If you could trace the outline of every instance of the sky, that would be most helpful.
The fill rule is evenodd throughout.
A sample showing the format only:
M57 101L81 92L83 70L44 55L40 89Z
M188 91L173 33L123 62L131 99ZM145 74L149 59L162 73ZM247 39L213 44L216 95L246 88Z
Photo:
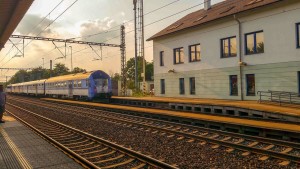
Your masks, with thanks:
M133 0L39 0L35 0L30 8L16 29L13 34L18 35L38 36L50 38L57 38L61 39L78 38L75 40L81 40L91 42L103 42L111 44L120 44L120 25L124 23L126 35L126 59L128 60L134 56L134 21ZM9 40L5 45L5 48L0 51L0 67L19 68L35 68L41 66L48 68L50 67L50 60L53 60L53 64L60 63L64 63L69 69L71 66L71 49L73 54L73 67L79 67L88 70L102 70L111 75L115 73L119 73L121 65L120 60L120 48L92 46L73 44L67 44L66 54L67 53L66 59L62 58L65 51L64 44L56 42L54 46L53 42L25 40L25 48L24 57L13 45ZM144 0L144 17L145 25L155 22L155 23L145 27L145 40L189 13L202 9L204 0ZM153 59L153 46L152 41L145 41L145 58L150 63ZM2 70L0 76L0 82L5 81L6 76L13 76L17 71L9 70ZM10 39L21 51L23 47L21 39ZM212 4L218 3L223 0L212 0ZM180 14L169 17L167 17L176 13ZM99 34L94 36L88 35ZM98 59L102 56L102 60Z

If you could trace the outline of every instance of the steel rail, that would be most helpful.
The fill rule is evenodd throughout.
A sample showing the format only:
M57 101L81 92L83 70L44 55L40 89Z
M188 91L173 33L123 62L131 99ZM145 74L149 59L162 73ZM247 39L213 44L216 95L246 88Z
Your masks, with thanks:
M170 133L194 139L207 141L212 143L219 144L226 147L233 147L240 150L254 152L259 154L268 155L268 156L277 158L281 159L290 160L297 163L300 163L300 157L282 153L253 147L250 147L245 145L237 144L220 140L211 138L183 132L179 131L176 131L164 128L139 123L133 120L129 121L130 120L124 120L111 117L109 117L97 115L90 113L85 112L81 112L79 113L84 113L88 115L91 115L107 119L107 120L111 120L112 119L119 122L126 123L143 126L143 127L152 129L153 130L164 131L162 132ZM251 138L250 141L258 141L262 143L273 144L275 142L271 143L275 140L270 140L258 138L256 136L256 139ZM291 147L292 144L295 145L298 149L299 145L299 144L296 143L286 142L285 146ZM233 136L233 133L229 133L223 134L225 133L219 133L226 136ZM244 137L244 135L239 134L238 138L239 137ZM278 146L282 146L282 144L276 144ZM79 112L80 111L72 109L74 110L73 111ZM233 137L237 137L235 132L235 136ZM62 108L65 109L67 108ZM280 143L282 142L281 140Z
M68 105L73 108L82 108L93 111L99 111L107 113L111 113L111 112L125 116L133 118L137 118L150 121L154 121L164 123L166 123L170 125L174 125L192 128L196 130L200 130L203 131L216 133L221 134L226 136L228 135L236 137L242 137L249 140L254 140L270 144L276 144L276 145L289 147L292 146L295 148L300 149L300 144L295 142L291 142L283 140L274 139L261 137L248 135L237 133L230 132L207 128L196 126L185 124L172 122L163 120L146 118L144 117L127 114L116 112L112 110L109 112L106 110L100 110L96 108L91 108L84 106L86 105L81 106L75 105L72 103L63 103L64 106ZM44 101L44 105L48 102L49 102L55 105L62 105L62 103L50 101L46 100L48 101ZM106 118L108 118L107 116L103 116L98 114L94 114L85 112L80 112L82 113L89 114ZM37 104L42 104L39 99L39 102L30 101L21 99L21 101L25 101ZM71 111L79 111L77 110L71 109L73 110ZM118 120L122 120L120 119L115 119ZM14 99L16 100L20 99L18 98L19 99ZM49 106L48 103L47 106ZM63 108L66 109L68 108Z
M179 125L205 131L217 133L222 134L226 134L237 137L241 137L252 140L259 140L262 142L266 142L266 143L282 145L287 146L292 146L300 149L300 144L298 143L281 140L267 138L255 136L247 135L236 133L224 131L220 131L220 130L206 128L202 127L183 124L167 121L156 119L151 119L139 116L136 116L122 113L116 112L113 110L109 110L112 112L116 114L120 114L126 116L143 119L145 120L149 120L166 123L174 125ZM76 105L76 107L74 103L63 103L64 106L67 105L74 107L81 108L83 108L91 110L103 111L107 112L107 110L102 110L95 108L89 108L89 107L85 105L81 106ZM60 105L62 105L63 104L58 102L52 101L48 101L48 100L44 102L49 102L53 104ZM82 113L86 113L87 115L87 111ZM39 104L41 104L40 101ZM74 109L71 110L74 111Z
M83 158L79 155L74 152L63 145L56 141L39 130L25 121L20 118L11 112L7 110L5 111L22 123L31 129L39 135L44 138L49 142L57 147L66 153L73 158L77 162L85 167L90 168L100 169L99 167L95 165Z
M10 103L6 103L9 104L9 105L19 109L35 116L44 120L46 120L57 125L62 126L72 131L79 133L104 144L105 145L124 153L145 163L151 166L163 168L168 169L177 169L177 167L171 165L158 160L140 153L116 144L90 134L71 127L67 125L61 123L48 118L37 114L33 112L20 107ZM76 154L66 147L63 146L65 150L72 152L71 154ZM90 163L90 162L84 159L84 158L77 154L77 156L80 156L80 159ZM54 140L47 136L46 137L46 138L50 138L49 140L54 141L56 140ZM99 167L93 164L95 166L98 168L100 168ZM59 143L57 142L57 144L61 144Z

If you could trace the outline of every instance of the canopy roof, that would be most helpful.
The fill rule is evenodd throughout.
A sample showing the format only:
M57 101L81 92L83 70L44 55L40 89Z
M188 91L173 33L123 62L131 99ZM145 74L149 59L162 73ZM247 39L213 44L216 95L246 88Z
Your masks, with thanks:
M4 45L7 41L21 20L31 5L33 1L34 0L0 0L0 51L4 46Z

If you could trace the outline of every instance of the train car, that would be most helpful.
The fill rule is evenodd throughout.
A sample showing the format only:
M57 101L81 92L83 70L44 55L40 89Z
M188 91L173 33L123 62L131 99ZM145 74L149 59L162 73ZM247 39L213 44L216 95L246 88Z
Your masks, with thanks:
M81 73L67 75L55 77L50 78L45 81L45 95L48 96L62 98L67 98L82 99L91 100L99 98L111 98L112 92L111 79L109 75L102 71L98 70L97 71L93 71Z
M29 95L41 96L45 95L45 83L46 79L41 79L43 80L39 80L27 82L22 83L23 89L23 93Z
M11 85L7 85L6 89L5 90L6 93L11 93L12 91L12 86Z
M11 88L11 93L18 94L23 94L23 83L15 83L17 84L12 84L11 86L12 90Z

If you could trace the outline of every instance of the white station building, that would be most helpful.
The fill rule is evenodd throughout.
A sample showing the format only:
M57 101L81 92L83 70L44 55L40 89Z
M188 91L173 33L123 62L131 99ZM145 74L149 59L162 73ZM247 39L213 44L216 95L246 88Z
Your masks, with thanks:
M227 0L211 6L211 0L205 0L204 5L204 9L191 13L149 38L148 40L153 40L154 50L154 72L155 96L170 97L206 98L219 99L250 100L258 100L257 91L277 91L300 92L300 0Z

